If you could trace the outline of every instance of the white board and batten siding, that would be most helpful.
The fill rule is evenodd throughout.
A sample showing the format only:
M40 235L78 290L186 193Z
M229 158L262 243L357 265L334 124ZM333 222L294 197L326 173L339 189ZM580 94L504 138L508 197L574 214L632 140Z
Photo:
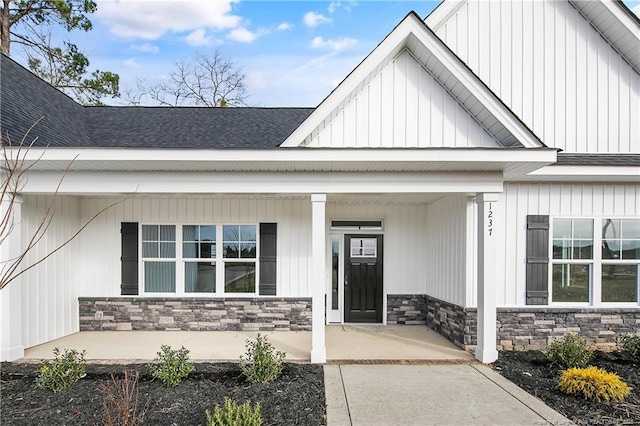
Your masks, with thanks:
M26 348L78 331L78 305L77 298L83 293L76 275L82 264L79 257L79 240L72 240L68 245L45 261L22 275L22 309L23 343ZM34 264L69 239L80 228L80 200L75 197L58 195L54 203L53 218L44 237L29 253L23 263L24 267ZM22 209L22 235L23 247L35 235L38 227L42 224L51 201L52 196L24 195Z
M624 59L569 2L547 0L480 1L472 0L462 5L443 25L436 29L437 34L548 146L560 148L567 152L588 153L615 153L640 152L640 127L637 119L640 115L640 76Z
M308 144L311 147L383 147L392 148L455 147L497 147L497 143L475 120L408 51L404 50L363 87L361 91L340 109L331 114Z
M503 225L498 234L499 242L497 256L500 260L498 274L497 305L509 307L526 305L526 215L549 215L550 217L599 218L613 217L620 218L640 218L640 185L634 184L564 184L506 183L499 202L499 217L503 220Z

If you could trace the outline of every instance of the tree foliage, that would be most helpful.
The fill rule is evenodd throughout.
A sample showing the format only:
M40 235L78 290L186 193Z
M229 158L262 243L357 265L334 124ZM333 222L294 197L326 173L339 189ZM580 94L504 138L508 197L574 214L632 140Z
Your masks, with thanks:
M190 105L210 107L241 106L246 105L247 92L246 85L246 76L236 64L225 57L216 49L212 54L208 55L197 53L190 59L184 59L176 63L165 78L155 82L141 80L137 82L137 88L124 92L127 103L135 105L154 104L165 106L179 106Z
M63 42L61 48L52 44L51 29L60 26L69 31L77 29L87 31L93 29L88 15L96 11L98 5L92 0L2 0L0 11L0 51L6 55L10 55L12 43L21 45L27 56L29 69L52 85L73 97L79 102L86 105L100 105L103 97L108 96L115 97L119 96L119 76L111 72L95 71L88 76L89 60L73 43Z

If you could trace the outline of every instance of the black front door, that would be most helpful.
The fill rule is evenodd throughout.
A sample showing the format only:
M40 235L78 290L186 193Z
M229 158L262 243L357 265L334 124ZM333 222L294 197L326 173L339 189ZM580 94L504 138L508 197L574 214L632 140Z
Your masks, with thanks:
M383 261L383 235L345 235L345 271L344 288L345 322L382 323L383 271L382 267Z

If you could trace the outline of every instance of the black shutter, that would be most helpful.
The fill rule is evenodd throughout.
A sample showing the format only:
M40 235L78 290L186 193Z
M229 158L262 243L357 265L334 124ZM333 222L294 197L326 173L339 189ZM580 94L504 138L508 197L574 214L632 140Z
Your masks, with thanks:
M549 256L549 216L545 215L527 215L527 251L526 280L526 305L544 305L548 304L548 278Z
M260 223L260 249L259 260L260 264L259 283L259 295L276 295L276 268L277 246L277 223Z
M121 295L138 295L138 223L122 222L121 225Z

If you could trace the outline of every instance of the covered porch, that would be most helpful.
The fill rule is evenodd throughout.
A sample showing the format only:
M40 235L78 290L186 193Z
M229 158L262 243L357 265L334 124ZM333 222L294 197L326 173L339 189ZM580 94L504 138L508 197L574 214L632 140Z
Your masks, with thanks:
M217 331L136 331L113 331L109 332L79 332L27 349L21 361L36 362L53 357L53 347L86 350L86 361L93 363L99 362L118 363L146 362L152 359L163 344L171 345L174 349L183 346L190 350L191 360L198 361L236 362L245 352L245 341L256 338L257 332ZM473 356L457 347L441 335L423 326L383 325L335 325L327 327L327 364L380 363L405 364L453 364L473 362ZM288 332L263 332L276 349L286 352L289 362L310 362L311 331L293 331Z

